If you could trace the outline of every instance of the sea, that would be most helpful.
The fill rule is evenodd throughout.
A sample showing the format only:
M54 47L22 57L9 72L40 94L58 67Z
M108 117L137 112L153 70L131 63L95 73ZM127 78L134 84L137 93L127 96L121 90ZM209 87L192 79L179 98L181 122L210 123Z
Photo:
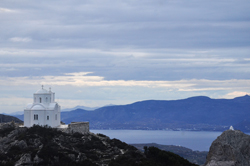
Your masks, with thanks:
M222 132L204 131L176 131L154 130L91 130L91 132L96 133L100 133L105 135L111 138L111 139L116 138L120 140L129 144L151 143L155 143L165 145L171 145L182 146L191 149L195 151L209 151L209 149L212 143Z

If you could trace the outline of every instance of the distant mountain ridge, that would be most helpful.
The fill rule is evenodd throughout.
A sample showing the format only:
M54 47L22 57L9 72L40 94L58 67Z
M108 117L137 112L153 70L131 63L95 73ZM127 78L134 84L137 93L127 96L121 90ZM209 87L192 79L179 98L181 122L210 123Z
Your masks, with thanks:
M92 111L97 109L101 107L93 107L79 106L75 106L77 107L63 109L60 111L64 112L71 111L78 109L83 109L88 111Z
M61 120L66 123L69 123L73 121L90 121L90 129L132 129L155 130L194 130L219 131L223 131L233 124L235 128L244 131L250 131L250 96L246 95L232 99L214 99L204 96L199 96L178 100L151 100L141 101L126 105L105 106L92 111L88 111L83 109L78 109L67 112L61 112ZM22 118L21 116L15 116L17 117Z
M212 99L208 97L202 96L193 97L179 100L153 100L141 101L126 105L119 105L99 108L99 109L90 112L85 110L79 109L72 111L69 113L62 113L62 121L69 123L72 121L90 121L90 127L96 129L147 129L186 130L217 130L222 131L226 129L231 125L238 124L244 121L250 121L250 96L246 95L247 96L238 97L234 99ZM250 126L240 130L246 131L250 130Z
M19 119L13 116L6 115L2 114L0 114L0 123L2 123L13 122L11 121L18 123L22 123L24 122Z
M71 108L62 109L61 111L63 112L76 110L77 109L81 109L89 111L91 111L95 110L102 107L93 107L79 106L78 104L78 106ZM104 107L111 106L115 106L111 104L103 106Z

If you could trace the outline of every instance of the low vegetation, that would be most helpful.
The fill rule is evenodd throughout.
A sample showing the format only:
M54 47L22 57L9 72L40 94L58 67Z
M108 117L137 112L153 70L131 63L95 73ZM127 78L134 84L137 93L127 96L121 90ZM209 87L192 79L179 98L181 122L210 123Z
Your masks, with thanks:
M206 161L206 157L208 153L208 151L194 151L188 148L182 147L183 146L167 145L162 145L154 143L144 143L140 144L130 144L135 147L139 150L143 152L144 152L144 147L147 146L149 147L152 146L156 147L162 150L171 152L177 154L182 157L188 160L189 162L194 163L199 165L203 165Z
M112 139L102 134L96 134L90 133L84 134L76 133L68 134L53 128L48 127L34 126L30 128L16 128L12 125L7 126L9 127L0 128L0 165L56 165L60 166L69 165L73 166L77 165L96 166L100 165L121 166L168 166L172 165L177 166L195 166L183 158L173 153L169 152L163 151L155 147L144 147L144 154L134 147L123 142L117 139Z

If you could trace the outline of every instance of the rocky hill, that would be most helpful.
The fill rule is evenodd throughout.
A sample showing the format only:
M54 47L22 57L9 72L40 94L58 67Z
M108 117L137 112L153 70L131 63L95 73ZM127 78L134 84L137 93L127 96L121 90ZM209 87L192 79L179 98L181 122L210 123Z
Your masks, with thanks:
M154 165L163 166L196 166L183 158L173 153L169 152L163 151L155 147L145 147L144 153L141 152L136 148L116 139L112 139L102 134L96 134L90 133L86 134L74 133L68 134L53 128L34 126L30 128L16 126L13 122L0 126L0 165L17 165L15 166L27 165L31 166L36 165L50 165L61 166L68 165L103 166L107 165L114 166L156 166Z
M22 123L24 122L19 119L13 116L6 115L0 114L0 123L4 123L14 121L16 123Z
M224 132L212 143L212 144L209 151L205 165L206 166L249 166L250 164L250 136L240 131L236 130L228 130Z
M206 161L206 157L208 153L207 151L201 151L203 152L198 151L194 151L188 148L182 147L183 146L167 145L162 145L154 143L149 143L147 144L130 144L132 145L141 151L144 151L144 148L145 146L150 147L156 147L162 150L172 152L179 155L180 156L184 158L193 163L200 165L204 164Z

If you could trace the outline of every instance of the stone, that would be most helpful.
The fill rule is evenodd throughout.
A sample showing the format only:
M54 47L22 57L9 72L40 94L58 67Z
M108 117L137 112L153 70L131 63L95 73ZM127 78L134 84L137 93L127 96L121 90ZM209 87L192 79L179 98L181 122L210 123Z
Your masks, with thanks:
M72 133L77 132L81 133L82 134L88 133L89 131L89 122L70 122L72 123L68 125L69 134L71 131Z
M39 155L36 155L33 160L34 163L38 163L44 160L42 160L42 159L37 156Z
M20 141L16 144L16 145L20 147L21 149L25 149L27 147L27 143L23 140L22 140Z
M212 144L209 151L206 162L204 166L246 166L250 165L250 136L238 130L227 130L222 133Z
M71 133L75 133L77 132L81 134L85 134L89 133L89 122L72 122L68 125L62 125L57 128L59 130L63 132L71 134Z
M13 137L10 137L11 133L4 136L0 141L0 165L14 165L19 166L24 165L28 166L35 165L96 165L100 166L115 165L131 165L146 165L142 163L147 163L148 157L134 147L126 144L117 139L111 139L105 135L88 132L84 134L81 134L76 131L69 133L62 132L55 128L42 127L37 125L30 128L23 127L25 130L14 129L18 131L12 132L19 134ZM170 154L176 158L176 163L183 162L188 166L194 165L175 156L176 155Z
M33 165L31 161L31 155L29 154L24 154L15 164L15 166L23 166L21 165L32 166Z
M71 160L75 161L76 159L74 154L68 154L68 156Z

